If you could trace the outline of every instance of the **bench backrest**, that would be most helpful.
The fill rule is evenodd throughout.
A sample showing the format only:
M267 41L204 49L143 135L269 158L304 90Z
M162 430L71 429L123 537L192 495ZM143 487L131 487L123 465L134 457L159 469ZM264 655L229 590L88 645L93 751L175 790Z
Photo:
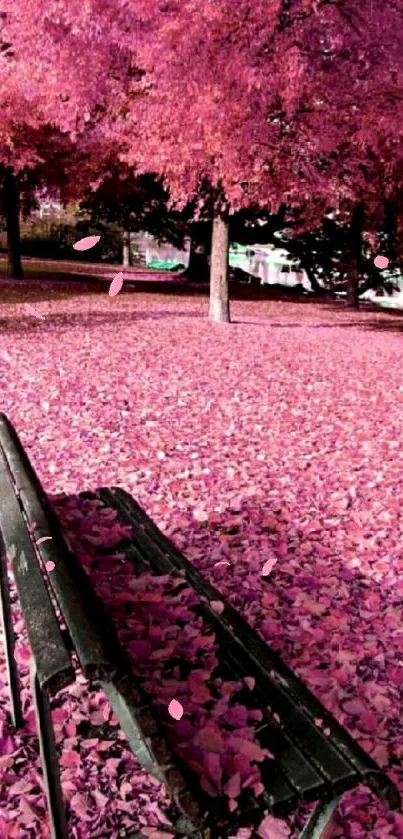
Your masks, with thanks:
M53 562L54 568L47 574L50 585L61 611L85 677L91 680L107 680L112 678L119 669L119 648L113 626L96 595L81 564L67 546L60 527L38 478L31 465L14 428L5 415L0 414L0 445L3 480L2 494L4 502L2 515L3 531L9 544L17 545L18 557L16 568L21 584L19 592L23 609L30 609L29 599L31 595L26 593L28 579L38 578L39 568L31 574L34 552L26 527L18 542L23 513L33 533L31 537L34 541L48 535L52 538L35 547L45 570L47 562ZM21 551L30 558L29 573L21 569ZM32 647L35 657L37 651Z
M281 717L281 731L267 731L267 746L276 738L285 737L295 755L295 778L290 777L291 762L288 761L287 775L294 786L309 797L311 789L318 788L318 772L324 788L328 787L335 795L355 784L358 778L395 809L400 807L400 796L396 787L388 777L323 706L309 690L218 591L200 575L194 566L161 532L133 498L120 488L98 490L98 494L107 505L118 510L120 521L133 524L133 540L140 554L161 573L180 573L203 599L200 611L214 628L221 655L235 676L241 679L245 671L259 683L263 702ZM210 605L213 600L223 603L223 611L218 614ZM323 720L321 729L315 722L319 719ZM309 767L301 759L304 755L308 759Z
M49 593L39 565L38 558L21 509L6 459L0 448L0 530L1 560L6 567L8 557L11 561L14 578L25 620L30 646L35 659L37 675L40 686L53 694L74 681L75 676L69 655Z

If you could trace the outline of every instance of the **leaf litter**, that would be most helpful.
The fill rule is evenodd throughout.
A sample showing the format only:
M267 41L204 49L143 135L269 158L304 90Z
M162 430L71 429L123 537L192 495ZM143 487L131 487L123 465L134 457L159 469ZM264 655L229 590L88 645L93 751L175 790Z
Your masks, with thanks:
M0 356L2 407L16 426L46 488L59 512L78 491L119 484L127 489L190 560L253 625L402 789L403 725L401 719L403 677L401 611L403 589L402 560L403 527L399 492L402 482L401 340L398 332L383 330L384 313L327 311L316 305L273 302L234 302L231 332L218 332L206 321L206 302L155 294L118 296L112 311L102 296L63 283L64 297L50 297L45 322L23 315L19 306L4 302L1 307L2 337ZM162 786L139 768L104 697L81 679L52 702L72 839L102 836L109 839L125 829L157 830L167 821L168 799ZM15 602L16 657L22 672L25 729L17 734L11 731L3 650L0 690L0 835L26 839L49 836L28 675L29 650L20 612ZM403 837L403 816L388 811L363 788L345 795L336 816L346 839ZM208 677L188 680L179 694L175 674L165 674L158 707L173 732L184 725L183 748L193 749L193 721L211 689ZM75 507L80 523L81 562L90 574L94 552L104 549L100 579L107 597L106 567L119 561L113 512L109 511L110 526L93 531L90 517ZM240 779L235 771L229 778L214 758L214 744L220 741L215 725L207 725L193 758L214 792L220 782L230 801L235 802ZM146 661L147 643L157 656L182 643L180 632L160 643L157 623L150 637L129 636L139 661ZM265 839L296 834L300 814L284 823L267 816L258 831ZM231 700L234 716L226 719L227 733L232 739L244 713L234 691ZM152 603L152 610L184 610L185 604L165 595ZM115 594L134 595L134 601L116 598L115 608L139 609L136 589L117 590ZM166 711L173 698L183 702L184 714L178 723ZM215 656L210 637L199 633L204 659ZM277 559L273 572L261 577L267 557ZM161 594L143 580L143 594ZM214 563L231 562L221 574Z

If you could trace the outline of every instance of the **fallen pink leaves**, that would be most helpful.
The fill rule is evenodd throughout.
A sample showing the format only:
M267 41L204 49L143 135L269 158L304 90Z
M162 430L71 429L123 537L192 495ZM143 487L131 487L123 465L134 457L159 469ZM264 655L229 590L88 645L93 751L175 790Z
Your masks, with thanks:
M84 251L93 248L99 242L101 237L96 235L84 237L73 244L73 248L78 251Z
M121 290L123 285L124 277L123 273L119 272L114 278L111 283L109 289L109 296L113 297L117 295Z
M118 543L123 535L127 538L132 528L123 528L113 519L113 511L100 504L72 498L58 505L59 513L74 551L80 556L84 551L90 576L94 564L93 581L99 595L115 621L118 633L126 639L126 648L136 664L136 671L157 712L163 702L177 724L166 732L175 751L198 776L203 790L213 797L224 793L228 786L230 812L235 810L237 782L231 779L239 772L239 788L251 787L258 796L263 790L258 764L272 756L259 745L254 732L263 719L262 710L245 707L236 697L244 687L242 682L231 682L212 675L217 669L218 663L215 638L193 610L201 603L195 592L179 576L144 574L134 577L132 564L127 560L117 559L119 574L112 573L113 556L106 557L103 547L104 535ZM224 608L222 601L213 601L210 606L220 613ZM172 660L180 660L182 664L172 668ZM182 672L182 666L191 671L186 676ZM94 531L100 535L95 541L91 536ZM113 592L109 582L115 580ZM187 718L183 718L185 702ZM179 698L171 699L173 691Z
M379 756L402 790L403 729L400 722L403 675L401 652L403 577L402 457L399 442L402 436L400 320L385 314L293 303L235 301L232 335L214 335L214 348L205 315L205 300L136 292L136 317L132 318L129 293L117 298L111 315L111 301L106 293L77 295L77 283L58 283L64 298L49 297L52 327L43 331L17 307L2 301L1 404L20 432L48 493L73 493L90 487L121 485L137 498L170 538L299 675L369 753ZM139 769L102 694L78 684L61 693L57 731L60 748L77 749L82 757L79 771L63 767L63 787L68 799L77 792L91 795L93 822L83 823L72 814L72 838L100 836L110 839L118 830L132 832L163 823L154 806L167 807L165 790ZM0 762L0 836L19 823L23 795L10 792L22 777L29 782L36 819L24 833L41 836L45 810L37 761L37 739L26 731L11 736L16 748ZM90 571L94 549L111 547L101 560L100 583L104 599L121 592L135 593L120 576L121 560L116 545L116 518L110 510L101 533L95 533L87 516L72 516L71 526L79 537L83 567ZM389 813L363 790L345 794L338 816L343 834L358 839L403 838L402 817ZM210 690L208 682L188 681L184 692L167 680L156 706L176 737L185 726L186 749L192 747L193 694L195 707ZM105 763L105 752L98 753L97 744L111 735L92 736L90 747L80 733L83 717L102 712L117 738L112 756L126 754L117 767ZM18 661L29 697L29 652L17 608ZM0 726L10 710L3 658L0 686ZM173 695L185 705L185 716L175 724L166 712ZM161 647L156 626L137 640ZM260 575L267 557L279 557L274 572L265 578ZM22 294L33 303L32 282L21 281ZM78 726L74 744L66 743L68 723ZM359 701L362 713L343 710L344 702ZM205 632L200 631L193 640L204 656ZM226 697L220 698L214 712L225 714ZM51 409L44 414L39 394L45 394ZM175 649L185 641L179 632L173 640ZM220 561L231 562L231 570L214 566ZM196 521L194 509L209 513ZM208 731L205 739L213 744L218 740ZM118 808L129 804L131 813Z
M172 699L168 706L168 711L171 716L177 721L181 720L184 710L182 705L177 699Z

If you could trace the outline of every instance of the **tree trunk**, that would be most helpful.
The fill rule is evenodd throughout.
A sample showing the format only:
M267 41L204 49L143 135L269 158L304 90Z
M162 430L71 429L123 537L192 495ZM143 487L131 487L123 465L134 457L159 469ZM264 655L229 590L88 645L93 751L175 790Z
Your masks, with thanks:
M320 296L325 296L326 290L319 283L316 277L313 266L311 262L308 258L300 258L301 267L306 273L311 286L312 291Z
M397 245L397 205L391 200L384 200L384 230L386 253L387 251L391 263L399 263L399 257Z
M190 242L189 259L186 271L189 280L196 282L208 282L210 274L206 250L204 246L199 244L192 238Z
M349 233L349 254L350 256L347 273L347 293L346 308L359 309L359 285L362 256L362 238L364 219L364 205L361 202L354 207Z
M123 260L123 266L131 266L132 264L131 254L130 239L130 230L124 230L122 236Z
M212 322L230 323L228 273L229 249L229 221L227 217L217 213L214 217L213 221L212 242L211 262L210 285L210 304L209 317Z
M6 220L7 232L7 241L8 259L7 272L6 276L13 279L21 279L24 277L21 259L20 225L19 212L19 198L17 181L13 172L9 170L4 176L3 189L3 201Z
M355 309L359 309L359 269L356 260L351 260L348 268L347 279L347 289L346 308Z

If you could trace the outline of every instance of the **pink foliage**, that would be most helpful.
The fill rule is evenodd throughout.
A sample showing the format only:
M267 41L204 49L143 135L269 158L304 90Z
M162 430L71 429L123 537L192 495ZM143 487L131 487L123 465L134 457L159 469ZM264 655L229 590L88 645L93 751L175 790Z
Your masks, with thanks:
M157 4L144 0L40 0L2 0L2 40L9 45L0 63L0 89L2 96L0 143L3 159L17 168L41 163L41 145L25 141L26 132L40 132L49 124L66 133L78 147L75 169L70 166L70 181L85 171L87 183L102 180L111 157L119 157L141 172L156 172L166 179L174 200L182 204L195 194L202 207L201 181L208 182L219 194L218 204L233 211L253 203L276 211L283 202L303 209L310 219L320 220L326 207L339 200L354 201L364 187L367 204L379 207L386 190L394 190L393 178L400 179L403 59L400 44L403 22L401 3L375 3L371 0L295 0L284 9L280 0L236 0L205 0L202 6L194 0Z

